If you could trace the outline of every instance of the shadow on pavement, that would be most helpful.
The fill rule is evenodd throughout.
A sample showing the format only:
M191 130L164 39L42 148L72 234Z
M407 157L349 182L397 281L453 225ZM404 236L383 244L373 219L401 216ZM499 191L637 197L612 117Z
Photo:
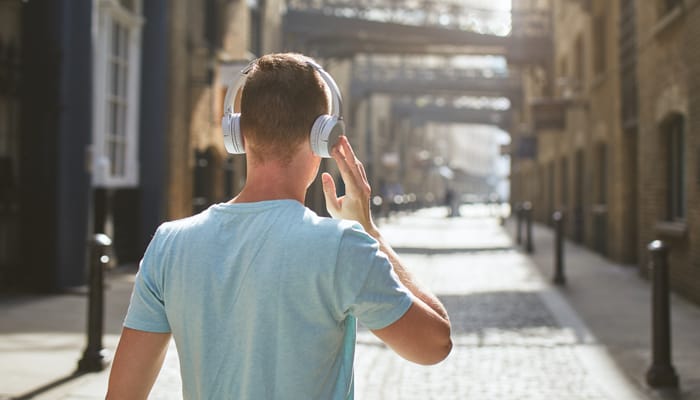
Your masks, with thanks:
M72 374L58 379L44 385L27 393L20 395L16 397L12 397L11 400L26 400L31 399L43 393L47 392L64 384L70 381L86 374L85 372L76 371Z
M513 246L485 247L480 248L478 247L467 248L463 247L443 248L430 248L408 247L402 247L396 246L392 248L399 254L439 255L448 254L473 253L492 252L500 252L513 250Z
M501 291L479 292L462 295L442 295L438 296L447 310L452 324L452 333L454 337L471 337L474 345L502 345L512 343L538 345L574 344L578 341L567 329L560 324L543 301L540 293L533 291L519 291ZM367 328L360 325L358 331L367 333Z

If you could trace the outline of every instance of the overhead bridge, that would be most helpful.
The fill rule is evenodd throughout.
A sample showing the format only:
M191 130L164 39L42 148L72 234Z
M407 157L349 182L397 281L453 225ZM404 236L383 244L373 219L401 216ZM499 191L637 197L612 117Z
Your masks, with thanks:
M470 68L439 68L391 66L383 66L373 65L364 67L357 65L354 71L351 90L351 97L356 98L361 98L371 94L407 95L414 96L428 94L465 95L476 96L507 97L513 102L518 101L522 96L521 80L517 77Z
M423 106L396 101L392 105L392 115L398 119L408 119L417 124L428 122L453 123L493 125L507 131L510 129L511 118L509 110L480 109L468 108L430 104Z
M359 105L374 94L384 94L394 97L413 97L413 101L395 100L392 107L393 118L426 121L496 125L510 131L510 112L492 109L461 107L450 102L434 102L420 106L416 99L424 95L455 99L460 96L485 97L505 97L510 100L511 108L519 108L523 93L517 64L529 65L538 64L548 68L552 52L551 26L548 10L515 8L519 11L477 9L459 0L287 0L287 10L283 18L283 29L286 48L306 53L321 59L353 59L353 74L350 86L350 115L355 115ZM462 69L447 60L456 55L479 55L502 56L506 58L509 71ZM419 62L387 61L396 56L405 57L424 55L444 56L446 61L442 68ZM371 61L363 63L356 56L362 54Z
M439 23L447 18L459 21L453 14L445 13L429 19L430 13L425 13L425 18L417 20L409 18L385 18L381 20L372 16L397 14L397 9L379 8L374 13L369 8L380 2L372 2L365 10L345 4L344 8L332 1L328 2L291 1L283 21L283 26L286 48L308 52L322 58L338 58L351 57L357 54L420 54L443 55L465 54L482 55L501 55L507 57L510 63L542 62L551 55L548 20L545 13L536 12L512 16L512 31L510 35L482 32L475 27ZM468 9L459 9L463 13L467 13ZM401 4L395 0L392 5ZM423 1L428 5L434 2Z

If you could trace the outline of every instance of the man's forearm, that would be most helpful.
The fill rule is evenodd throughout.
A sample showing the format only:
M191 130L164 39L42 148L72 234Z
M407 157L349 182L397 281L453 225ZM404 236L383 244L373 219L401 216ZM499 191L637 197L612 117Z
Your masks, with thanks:
M449 320L448 314L444 307L437 297L429 291L421 287L410 272L404 266L398 255L375 227L367 231L373 237L377 240L380 246L380 250L387 255L397 275L406 288L410 290L413 295L425 303L444 319Z

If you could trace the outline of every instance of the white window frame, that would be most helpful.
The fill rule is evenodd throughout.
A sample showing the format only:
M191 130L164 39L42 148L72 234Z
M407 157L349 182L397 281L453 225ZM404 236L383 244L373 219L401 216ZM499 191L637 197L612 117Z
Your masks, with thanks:
M138 128L140 101L140 75L143 19L142 12L142 0L134 0L134 10L125 9L118 0L93 0L93 123L92 146L92 183L94 187L117 188L137 187L139 183L139 139ZM124 173L117 175L112 173L112 165L114 161L110 159L107 136L110 126L110 117L111 73L112 35L114 22L128 29L128 43L127 50L128 64L127 68L125 133Z

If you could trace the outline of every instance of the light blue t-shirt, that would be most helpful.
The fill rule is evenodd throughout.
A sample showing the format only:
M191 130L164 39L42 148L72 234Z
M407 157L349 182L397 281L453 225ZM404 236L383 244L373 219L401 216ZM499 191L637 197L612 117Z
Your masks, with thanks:
M152 332L172 332L179 353L184 399L353 399L353 366L357 319L370 329L380 329L398 320L412 304L410 292L400 283L385 255L378 250L378 244L356 223L320 217L295 200L277 200L254 203L218 204L193 217L165 223L159 227L143 257L124 325L129 328Z

